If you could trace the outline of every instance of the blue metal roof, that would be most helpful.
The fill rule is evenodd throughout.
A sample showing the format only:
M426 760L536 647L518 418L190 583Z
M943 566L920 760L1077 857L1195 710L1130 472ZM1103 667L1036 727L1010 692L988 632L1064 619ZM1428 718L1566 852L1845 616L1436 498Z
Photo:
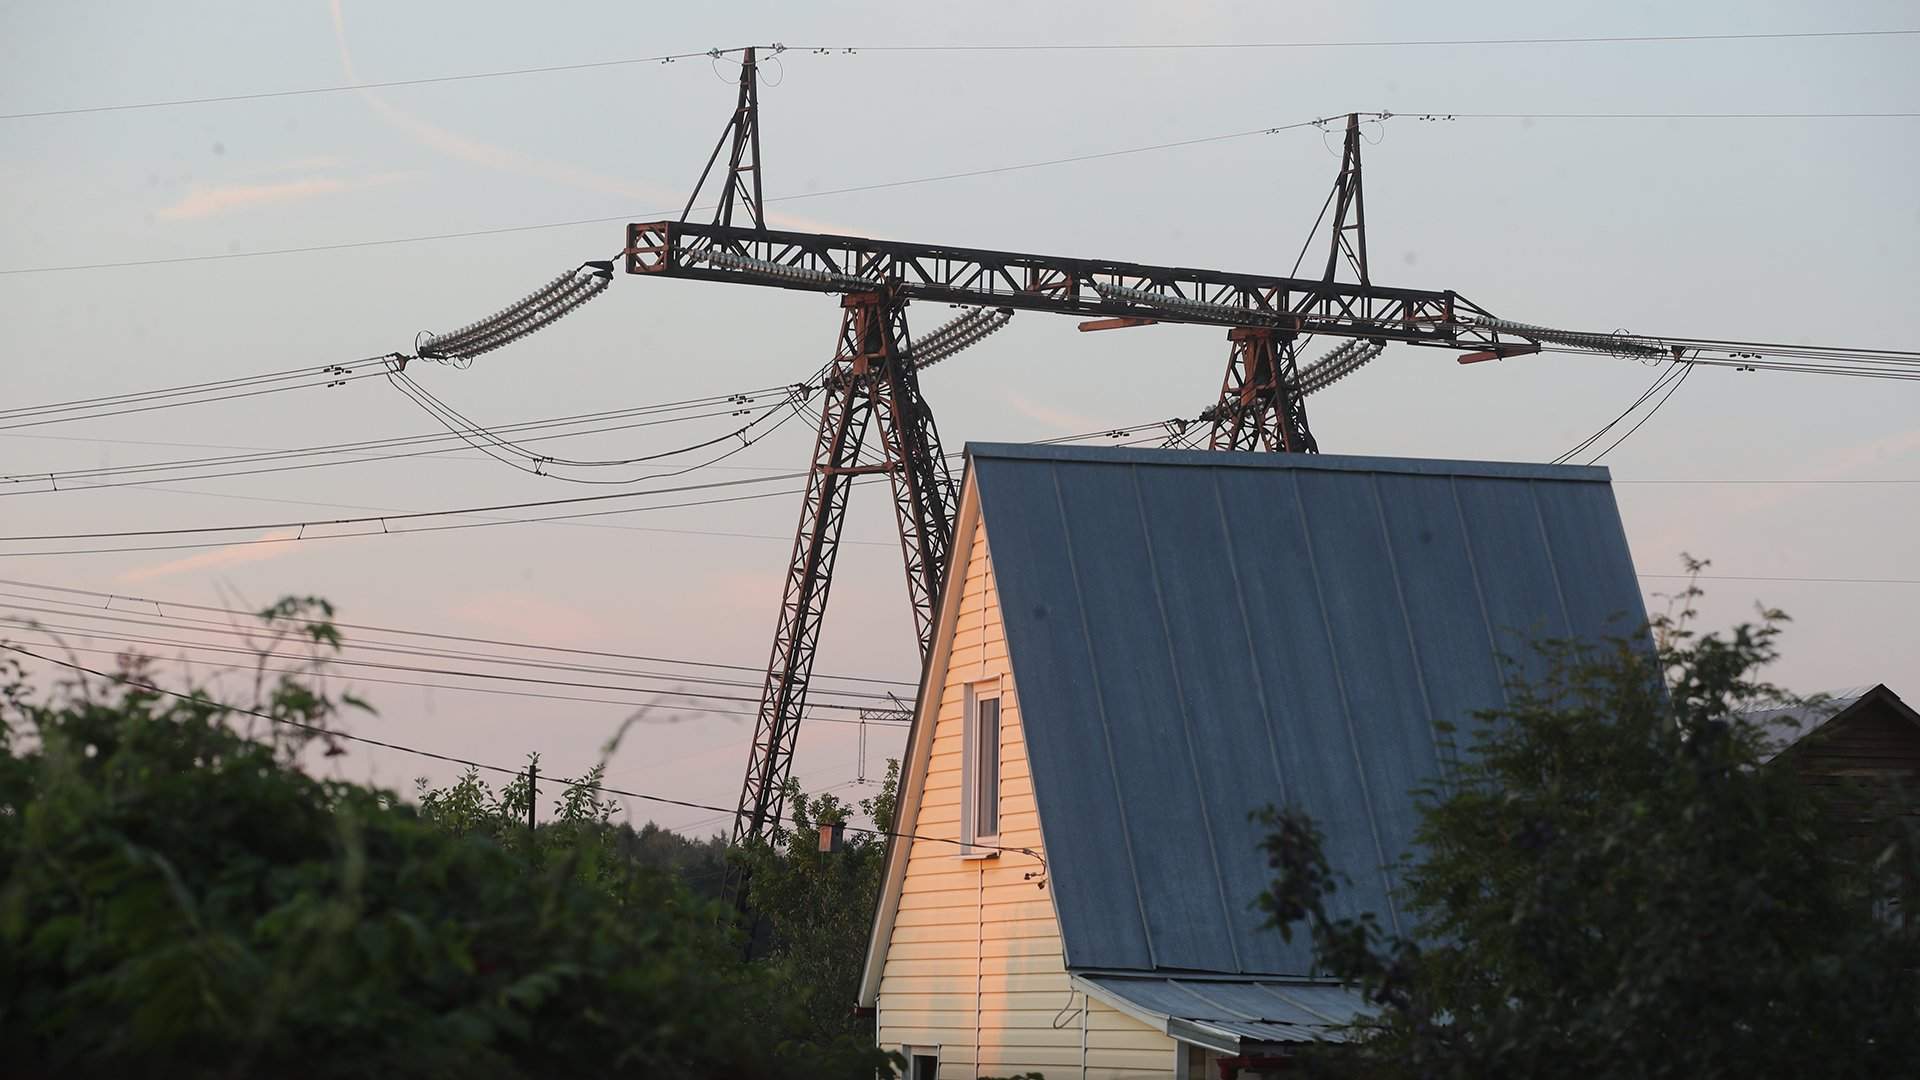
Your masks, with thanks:
M1336 912L1375 911L1387 926L1410 931L1392 902L1393 862L1408 849L1418 818L1411 790L1441 773L1440 721L1468 728L1473 712L1503 702L1502 654L1524 663L1531 639L1632 633L1646 618L1605 468L1371 458L974 444L968 447L994 567L1068 965L1075 969L1310 975L1310 949L1300 934L1288 945L1252 905L1269 880L1250 812L1269 803L1302 807L1322 825L1329 860L1354 880L1333 898Z
M1202 976L1170 977L1093 973L1079 977L1091 994L1112 1006L1156 1025L1164 1034L1233 1054L1245 1052L1254 1044L1346 1041L1347 1027L1370 1012L1360 994L1337 985L1301 981L1287 982Z

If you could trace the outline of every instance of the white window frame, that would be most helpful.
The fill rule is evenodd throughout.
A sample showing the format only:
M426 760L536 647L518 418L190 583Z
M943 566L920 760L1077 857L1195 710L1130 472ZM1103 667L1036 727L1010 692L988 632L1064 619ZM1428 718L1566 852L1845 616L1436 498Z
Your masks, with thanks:
M931 1056L934 1060L934 1076L937 1080L940 1068L940 1045L912 1045L902 1044L902 1052L907 1062L907 1075L905 1080L914 1080L913 1071L913 1061L916 1056Z
M996 678L967 685L965 689L962 758L961 857L972 859L991 858L1000 854L996 845L1000 835L1001 785L1003 778L1005 730L1005 702L1000 680ZM994 701L996 743L993 773L994 829L993 833L980 833L978 829L982 798L986 794L980 765L982 732L979 722L981 702Z

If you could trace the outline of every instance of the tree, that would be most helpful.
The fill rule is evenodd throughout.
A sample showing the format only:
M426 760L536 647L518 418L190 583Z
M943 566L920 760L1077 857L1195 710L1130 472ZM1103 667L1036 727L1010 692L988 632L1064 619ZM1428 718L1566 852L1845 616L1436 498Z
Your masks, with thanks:
M1313 1056L1323 1074L1437 1077L1660 1077L1876 1075L1902 1073L1920 1050L1920 926L1875 915L1875 900L1898 898L1912 911L1916 843L1899 820L1872 851L1851 858L1815 798L1786 771L1763 767L1767 737L1741 714L1784 695L1758 677L1775 655L1782 614L1725 634L1694 635L1685 612L1656 620L1654 647L1642 636L1592 647L1558 641L1540 646L1540 675L1512 680L1506 706L1486 712L1458 768L1423 794L1416 858L1403 865L1403 893L1417 920L1414 939L1390 939L1371 918L1330 919L1323 900L1343 879L1325 862L1314 823L1296 810L1265 811L1273 831L1264 846L1276 878L1259 900L1283 935L1303 923L1325 972L1362 989L1377 1011L1351 1050Z
M424 777L415 780L415 803L424 819L456 835L482 835L509 849L534 852L541 858L576 855L584 846L594 857L575 866L590 879L610 862L622 862L674 876L694 895L710 900L719 898L726 865L726 841L718 836L695 840L646 821L639 829L613 818L620 811L617 802L599 799L597 789L604 779L604 765L597 765L581 778L542 777L542 788L552 794L551 805L532 832L527 829L528 778L523 773L496 790L472 767L448 787L432 788ZM538 754L529 755L529 765L537 765Z
M297 767L303 750L329 742L340 704L292 678L261 695L261 707L239 711L205 695L158 692L136 664L111 681L77 681L40 698L17 670L0 677L0 1030L8 1075L346 1076L399 1075L543 1076L564 1073L675 1077L872 1075L884 1060L861 1041L780 1042L779 1032L800 1028L784 988L767 972L746 964L721 912L658 871L607 855L606 808L584 787L565 791L557 824L516 840L471 786L418 812L390 792L312 777ZM265 722L262 738L248 738L243 724Z
M827 793L809 797L790 779L785 800L791 811L791 822L778 824L767 839L738 854L747 866L750 908L769 923L772 946L770 958L778 967L780 980L803 1010L807 1037L826 1040L852 1036L871 1038L871 1025L852 1016L885 864L899 777L899 761L890 760L878 794L854 805ZM873 822L871 829L847 829L839 851L819 851L819 825L850 822L856 810Z

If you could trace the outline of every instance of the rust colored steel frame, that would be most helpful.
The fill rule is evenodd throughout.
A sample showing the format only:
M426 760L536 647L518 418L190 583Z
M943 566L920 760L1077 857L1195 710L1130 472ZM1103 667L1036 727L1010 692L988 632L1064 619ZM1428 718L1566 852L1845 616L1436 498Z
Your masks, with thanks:
M731 144L728 172L713 219L714 225L731 226L736 201L744 205L754 228L764 231L763 203L757 104L757 71L756 50L750 46L744 50L739 78L738 98L735 113L722 133L683 211L681 221L686 221L722 150Z
M886 241L866 238L673 222L629 224L626 263L627 272L833 293L892 286L902 298L1060 313L1081 317L1151 318L1159 322L1225 326L1265 326L1297 333L1369 338L1459 349L1485 349L1498 343L1493 333L1470 325L1471 317L1491 314L1449 291L1422 290ZM1095 283L1198 302L1177 308L1102 296ZM725 266L711 261L709 253L732 257Z
M922 659L931 645L940 580L950 548L957 491L915 373L905 359L910 351L904 300L894 289L847 294L836 356L822 387L823 401L816 445L808 474L806 496L789 570L733 836L734 843L761 838L782 818L786 785L832 579L850 487L860 476L885 474L891 483ZM869 434L876 433L877 460L862 459Z
M1324 281L1333 282L1339 258L1344 254L1355 270L1362 285L1370 284L1367 255L1361 157L1361 138L1358 114L1349 114L1346 125L1341 169L1334 187L1337 208L1333 224Z
M1209 449L1290 452L1317 452L1317 445L1308 427L1302 399L1295 389L1298 385L1297 354L1293 335L1271 329L1243 327L1229 331L1232 351L1219 402L1207 413L1212 425Z

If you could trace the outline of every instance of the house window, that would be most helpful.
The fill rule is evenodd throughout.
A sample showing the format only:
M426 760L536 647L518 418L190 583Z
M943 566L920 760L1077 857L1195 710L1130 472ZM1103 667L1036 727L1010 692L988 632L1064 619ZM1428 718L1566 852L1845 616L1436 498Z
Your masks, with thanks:
M969 844L984 843L997 839L999 833L1002 730L998 684L994 683L975 688L969 688L963 749L964 801L962 820L962 841ZM977 850L969 853L977 856L988 855L994 852Z
M938 1068L938 1047L919 1047L907 1046L902 1048L909 1062L907 1080L937 1080Z

